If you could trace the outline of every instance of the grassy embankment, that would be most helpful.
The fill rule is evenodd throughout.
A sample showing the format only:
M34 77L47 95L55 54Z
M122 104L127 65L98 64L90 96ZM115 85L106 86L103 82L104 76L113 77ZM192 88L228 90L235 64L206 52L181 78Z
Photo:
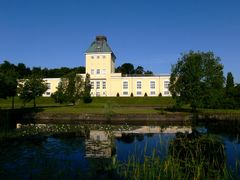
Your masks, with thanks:
M112 111L113 113L126 114L152 114L165 113L169 113L169 108L173 107L175 101L170 97L93 97L93 102L89 104L84 104L82 101L75 105L61 104L55 103L53 99L48 97L39 97L36 101L37 107L41 112L56 113L88 113L105 114L107 110L107 112ZM198 113L209 116L213 115L218 116L227 116L240 117L240 109L233 110L227 109L198 109ZM11 109L11 98L5 100L0 98L0 109ZM19 98L15 96L15 108L19 109L23 108L23 104ZM184 106L183 109L179 110L181 112L190 112L191 108L188 106ZM33 108L33 102L30 102L25 105L25 108Z
M62 104L58 104L54 102L52 98L41 97L36 99L37 108L43 112L56 113L94 113L103 114L110 110L114 113L128 114L131 113L151 113L158 113L162 112L164 108L170 107L174 104L174 100L170 97L113 97L97 97L93 98L93 102L89 104L85 104L82 102L80 102L76 105ZM11 109L11 99L5 99L7 100L0 99L0 107L3 109ZM18 109L23 107L22 103L17 96L15 99L15 108ZM25 107L29 108L33 107L32 102L28 102Z

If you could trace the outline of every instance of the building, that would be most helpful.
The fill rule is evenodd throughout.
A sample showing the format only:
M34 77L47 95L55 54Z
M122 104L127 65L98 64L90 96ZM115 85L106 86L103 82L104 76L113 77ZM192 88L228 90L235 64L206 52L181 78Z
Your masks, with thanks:
M169 83L170 75L145 75L123 75L120 73L115 73L115 63L116 57L107 42L107 38L104 36L97 36L95 40L86 51L85 56L86 70L85 74L81 74L84 78L86 73L90 74L91 82L91 95L94 96L145 96L160 96L158 95L166 96L170 96L169 88ZM49 87L48 91L43 96L49 96L56 91L56 88L61 78L50 79L49 77L45 79Z

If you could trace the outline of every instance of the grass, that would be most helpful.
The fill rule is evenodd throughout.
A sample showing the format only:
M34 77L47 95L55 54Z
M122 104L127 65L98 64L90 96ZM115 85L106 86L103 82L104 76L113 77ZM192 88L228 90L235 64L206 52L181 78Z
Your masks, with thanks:
M41 111L49 113L72 113L76 114L78 113L82 113L109 114L109 107L111 110L111 115L115 113L116 114L163 114L168 113L174 105L175 101L170 97L93 97L93 103L86 104L81 101L75 106L67 104L61 104L55 103L53 99L49 97L40 97L36 99L37 108ZM204 115L229 116L240 116L240 109L198 109L199 113ZM6 99L0 99L0 109L11 109L11 98ZM23 108L23 104L19 97L15 97L15 108L19 109ZM177 109L176 111L189 113L191 110L190 106L186 105L181 109ZM25 108L29 108L33 107L33 101L26 104Z
M160 111L159 109L170 107L174 104L174 100L170 97L93 97L93 103L86 104L81 101L75 106L67 104L59 104L55 103L53 99L48 97L39 97L36 101L37 107L41 109L41 111L49 113L89 113L104 114L111 108L111 114L117 113L126 114L132 113L141 114L146 114L159 113ZM11 98L4 100L0 98L0 107L3 109L11 109ZM21 101L18 97L15 97L15 109L23 108L23 105ZM25 107L28 108L33 106L32 102L28 102Z
M227 167L225 158L224 147L220 139L215 136L211 135L204 135L199 137L191 137L185 136L171 141L168 154L166 159L162 160L159 156L156 155L156 150L153 151L151 156L145 156L143 162L141 162L135 157L129 157L128 163L117 162L117 164L111 168L117 170L118 174L123 177L123 179L178 179L237 179L240 177L239 170L240 166L240 161L236 158L236 167L233 169Z

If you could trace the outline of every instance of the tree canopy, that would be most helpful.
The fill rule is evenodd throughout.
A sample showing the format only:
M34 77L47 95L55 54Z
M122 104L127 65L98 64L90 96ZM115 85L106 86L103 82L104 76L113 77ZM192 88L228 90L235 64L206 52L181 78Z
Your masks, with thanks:
M26 104L24 103L31 102L29 101L33 100L33 105L35 109L36 105L36 97L41 96L42 96L43 92L44 94L48 88L46 84L43 80L42 78L33 75L26 79L22 80L19 84L18 91L20 99L22 99L24 105Z
M129 74L129 75L134 74L145 75L143 74L148 75L152 75L153 73L153 72L149 70L145 71L143 67L142 66L138 66L135 68L134 69L134 65L130 63L126 63L122 64L123 65L117 67L116 70L116 72L121 72L123 74Z
M57 90L52 96L55 101L55 102L60 103L69 102L74 104L78 101L79 101L82 96L83 96L84 90L84 83L82 77L83 76L77 75L75 73L71 73L61 78L61 81L57 89Z
M206 107L217 108L221 103L223 92L224 79L223 72L223 66L220 62L220 58L215 56L212 52L197 52L191 51L181 56L176 64L172 66L170 81L170 91L174 99L176 99L177 104L189 104L194 110L198 107Z

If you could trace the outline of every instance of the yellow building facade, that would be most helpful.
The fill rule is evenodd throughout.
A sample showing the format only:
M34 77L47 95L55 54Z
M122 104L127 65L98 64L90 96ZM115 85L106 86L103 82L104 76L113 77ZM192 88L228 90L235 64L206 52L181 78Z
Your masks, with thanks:
M97 36L94 42L90 46L86 52L85 55L86 70L85 74L80 74L84 78L88 72L90 74L91 90L91 95L94 96L142 96L160 96L158 95L166 96L170 96L169 87L170 78L170 74L164 75L139 75L124 75L120 73L115 73L115 63L116 57L107 42L107 38L104 36ZM60 78L47 78L43 80L45 80L49 87L48 91L42 96L49 96L57 90L58 83L60 82Z

